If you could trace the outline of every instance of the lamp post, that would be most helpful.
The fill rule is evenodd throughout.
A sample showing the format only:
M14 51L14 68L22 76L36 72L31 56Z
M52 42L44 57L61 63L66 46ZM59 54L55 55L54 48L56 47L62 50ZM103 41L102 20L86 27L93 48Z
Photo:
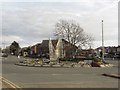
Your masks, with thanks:
M102 59L104 62L104 39L103 26L103 19L102 21Z

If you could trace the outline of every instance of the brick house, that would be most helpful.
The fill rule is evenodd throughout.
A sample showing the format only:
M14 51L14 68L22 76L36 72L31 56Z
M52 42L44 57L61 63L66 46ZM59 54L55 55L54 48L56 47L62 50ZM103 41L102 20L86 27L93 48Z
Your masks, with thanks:
M42 43L41 43L31 46L30 51L32 53L28 53L31 55L29 56L39 57L37 56L42 57L49 57L49 40L43 40ZM75 53L77 49L77 46L75 46L66 41L67 40L62 39L63 47L63 51L64 57L72 58ZM55 49L58 41L59 40L51 40L54 47Z
M112 58L116 56L118 54L120 54L120 46L112 46L110 47L109 45L108 47L104 47L104 49L105 57L109 57ZM102 47L99 47L95 50L100 53L101 51L102 53Z

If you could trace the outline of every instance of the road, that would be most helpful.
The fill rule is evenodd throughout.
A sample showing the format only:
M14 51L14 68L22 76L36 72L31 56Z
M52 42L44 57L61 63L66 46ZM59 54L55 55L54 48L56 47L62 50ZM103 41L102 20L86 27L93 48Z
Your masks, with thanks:
M81 68L83 67L75 68L56 68L48 67L50 68L44 67L34 67L18 66L14 64L18 62L19 61L24 59L25 58L18 59L14 56L10 56L7 58L2 58L2 77L8 80L13 83L17 86L23 88L118 88L118 79L115 78L102 76L101 74L105 73L109 73L114 74L118 73L118 67L112 67L100 68L94 67L88 68L87 67ZM117 61L109 61L107 62L113 63L117 65Z

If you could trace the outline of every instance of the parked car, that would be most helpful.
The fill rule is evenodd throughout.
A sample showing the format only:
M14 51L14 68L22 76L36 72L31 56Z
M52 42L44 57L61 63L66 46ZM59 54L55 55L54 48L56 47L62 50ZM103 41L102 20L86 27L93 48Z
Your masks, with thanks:
M43 63L50 63L50 60L45 58L43 58Z
M2 53L2 57L8 57L8 54L4 53Z

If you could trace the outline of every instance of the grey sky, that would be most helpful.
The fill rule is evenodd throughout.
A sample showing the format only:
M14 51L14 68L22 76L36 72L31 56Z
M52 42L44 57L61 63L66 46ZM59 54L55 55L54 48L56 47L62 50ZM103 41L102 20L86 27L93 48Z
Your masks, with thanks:
M119 8L118 12L119 10L118 15L118 29L119 27L118 34L118 45L120 45L120 1L118 4L118 10Z
M51 36L53 39L53 33L56 22L60 19L70 20L74 20L80 24L81 26L85 31L87 33L94 36L95 38L94 46L92 47L96 47L101 46L101 21L103 18L104 22L104 29L105 45L108 46L114 45L118 45L118 0L80 0L75 2L74 0L67 1L63 1L63 0L60 2L57 0L51 0L51 2L46 0L44 1L46 2L35 2L38 0L31 0L28 2L19 2L22 0L16 0L16 2L13 2L13 0L9 0L12 2L7 2L7 0L5 0L2 4L2 41L6 43L6 45L9 45L14 40L20 43L20 46L26 46L35 44L40 42L44 39L49 39Z

